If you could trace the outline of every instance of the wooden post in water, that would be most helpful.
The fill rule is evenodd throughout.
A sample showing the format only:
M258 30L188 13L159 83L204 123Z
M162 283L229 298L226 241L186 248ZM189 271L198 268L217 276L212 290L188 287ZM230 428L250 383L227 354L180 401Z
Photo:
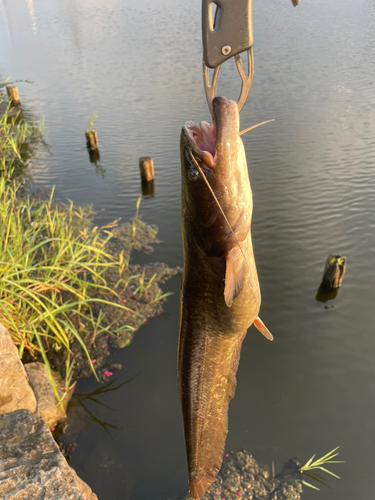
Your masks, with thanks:
M142 181L144 182L148 182L153 180L154 178L154 168L153 159L150 157L143 157L139 158L139 164L141 175Z
M325 266L323 278L322 283L326 286L330 288L336 288L340 287L346 270L346 257L337 255L330 254L327 258Z
M87 148L89 151L93 151L98 149L98 141L97 132L93 130L86 130L85 134L87 142Z
M6 88L8 96L11 100L13 105L17 105L20 104L20 100L18 90L16 86L6 86Z

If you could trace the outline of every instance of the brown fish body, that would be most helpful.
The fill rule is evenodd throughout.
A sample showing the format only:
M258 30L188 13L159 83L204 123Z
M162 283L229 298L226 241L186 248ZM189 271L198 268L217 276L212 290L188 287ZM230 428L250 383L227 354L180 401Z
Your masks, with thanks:
M184 263L181 297L178 368L178 373L189 473L190 492L193 498L202 498L207 488L214 480L221 466L228 427L228 406L235 393L236 375L242 342L251 323L258 324L260 304L260 292L252 245L250 230L252 212L252 197L243 145L239 133L239 117L236 103L219 96L213 103L215 125L187 123L181 133L182 190L182 207ZM196 162L202 170L225 214L227 221L221 212L213 195L196 167Z

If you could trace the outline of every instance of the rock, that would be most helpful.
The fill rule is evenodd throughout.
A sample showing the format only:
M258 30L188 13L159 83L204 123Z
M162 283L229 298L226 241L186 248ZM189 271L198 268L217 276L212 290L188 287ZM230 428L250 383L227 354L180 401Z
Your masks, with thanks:
M291 459L283 469L281 473L274 477L269 472L267 466L263 465L255 460L249 452L243 451L226 453L224 457L222 467L215 481L207 490L205 496L205 500L217 500L224 499L228 500L253 499L261 498L265 500L301 500L302 486L298 473L298 469L302 464L296 459ZM190 494L184 500L191 500Z
M19 410L0 416L0 499L6 500L99 500L86 483L80 479L61 454L47 426L43 421L26 410Z
M74 391L75 383L68 392L63 391L64 383L61 377L57 372L53 372L54 379L62 402L63 410L58 402L49 378L47 370L44 364L39 362L34 362L24 365L31 387L35 393L37 404L36 412L39 417L43 419L50 428L55 427L62 419L66 418L67 405Z
M8 331L0 324L0 415L5 413L12 412L19 409L26 409L32 412L36 412L36 398L28 382L27 375L22 363L19 358L17 349L14 344Z

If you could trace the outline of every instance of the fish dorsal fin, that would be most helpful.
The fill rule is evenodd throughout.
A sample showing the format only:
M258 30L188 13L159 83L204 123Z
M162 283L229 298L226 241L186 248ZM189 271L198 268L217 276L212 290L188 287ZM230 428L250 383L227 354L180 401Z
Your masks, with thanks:
M225 302L228 307L231 307L233 300L237 297L241 290L243 285L245 273L245 263L243 254L239 246L235 246L225 254L226 264L225 281L224 296Z
M273 336L271 333L258 316L254 321L254 325L262 335L266 338L271 341L275 338Z

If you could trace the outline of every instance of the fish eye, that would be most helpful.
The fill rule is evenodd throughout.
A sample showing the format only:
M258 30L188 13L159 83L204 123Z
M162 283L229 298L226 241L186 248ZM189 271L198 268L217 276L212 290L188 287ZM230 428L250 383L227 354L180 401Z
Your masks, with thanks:
M200 176L200 175L197 169L191 168L188 173L188 176L191 181L197 181Z

